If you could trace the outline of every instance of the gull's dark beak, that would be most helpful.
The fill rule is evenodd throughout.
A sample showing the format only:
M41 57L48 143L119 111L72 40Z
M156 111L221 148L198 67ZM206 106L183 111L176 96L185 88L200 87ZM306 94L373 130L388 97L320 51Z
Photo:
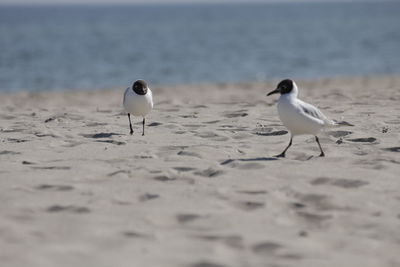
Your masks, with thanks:
M268 93L267 96L269 96L273 94L280 93L280 90L281 89L277 88L276 89Z

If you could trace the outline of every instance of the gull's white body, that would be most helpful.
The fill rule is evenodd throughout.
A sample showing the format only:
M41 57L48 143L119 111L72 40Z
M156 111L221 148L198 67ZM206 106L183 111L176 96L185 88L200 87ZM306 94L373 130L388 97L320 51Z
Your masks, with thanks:
M152 110L153 106L153 101L152 92L149 87L145 95L139 95L134 92L131 87L128 87L125 91L123 100L123 104L126 111L127 112L134 116L140 116L144 117Z
M307 103L302 101L297 98L298 92L297 86L293 81L293 88L290 93L281 95L278 101L278 112L280 119L284 125L290 132L292 136L305 134L316 135L325 127L329 125L333 125L335 123L328 119L320 110L313 106Z

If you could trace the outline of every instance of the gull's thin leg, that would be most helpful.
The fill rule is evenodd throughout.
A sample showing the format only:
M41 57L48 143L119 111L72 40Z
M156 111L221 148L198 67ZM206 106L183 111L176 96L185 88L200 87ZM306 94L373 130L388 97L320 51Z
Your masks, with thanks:
M130 113L128 113L129 124L130 128L130 134L132 135L133 134L133 130L130 117Z
M285 154L286 152L292 144L292 140L293 138L291 135L290 141L288 145L282 153L276 156L277 157L285 157Z
M144 132L145 124L145 119L143 116L142 127L143 125L142 136L146 135L145 134Z
M317 143L319 147L321 152L320 157L324 157L325 155L320 144L319 140L317 136L315 136L316 140Z

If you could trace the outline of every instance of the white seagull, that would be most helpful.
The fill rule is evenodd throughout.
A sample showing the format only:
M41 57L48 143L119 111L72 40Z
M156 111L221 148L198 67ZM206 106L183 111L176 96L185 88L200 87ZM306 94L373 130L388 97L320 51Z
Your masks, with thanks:
M123 105L128 115L130 129L130 133L132 136L133 132L130 116L131 113L134 116L139 116L143 117L142 123L143 127L142 136L144 136L145 116L151 111L153 107L153 103L152 92L144 80L138 80L133 83L133 85L125 90L123 101Z
M285 157L286 152L292 144L292 140L295 135L300 135L307 134L314 135L317 143L321 152L320 157L324 157L325 155L319 142L317 135L324 127L335 125L336 123L328 118L317 108L297 98L298 94L298 88L295 82L289 79L285 79L279 83L276 89L266 95L268 96L277 93L281 94L279 99L277 108L280 119L284 125L290 132L291 135L289 144L281 154L277 155L277 157Z

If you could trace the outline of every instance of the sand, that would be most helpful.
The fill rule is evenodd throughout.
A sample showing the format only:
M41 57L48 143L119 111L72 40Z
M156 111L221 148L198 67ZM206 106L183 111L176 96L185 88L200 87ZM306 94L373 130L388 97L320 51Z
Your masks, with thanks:
M79 92L1 93L0 101L0 266L85 266L218 267L241 266L363 266L400 266L400 76L384 76L298 81L301 98L319 107L330 118L355 124L329 129L319 137L327 157L320 159L318 147L312 136L296 137L284 160L273 157L282 151L289 141L289 136L277 117L276 96L266 97L266 93L275 88L277 81L265 83L209 84L182 86L159 86L152 88L156 106L147 119L146 137L141 136L141 118L135 118L134 135L129 135L128 119L121 107L123 88L103 91Z

